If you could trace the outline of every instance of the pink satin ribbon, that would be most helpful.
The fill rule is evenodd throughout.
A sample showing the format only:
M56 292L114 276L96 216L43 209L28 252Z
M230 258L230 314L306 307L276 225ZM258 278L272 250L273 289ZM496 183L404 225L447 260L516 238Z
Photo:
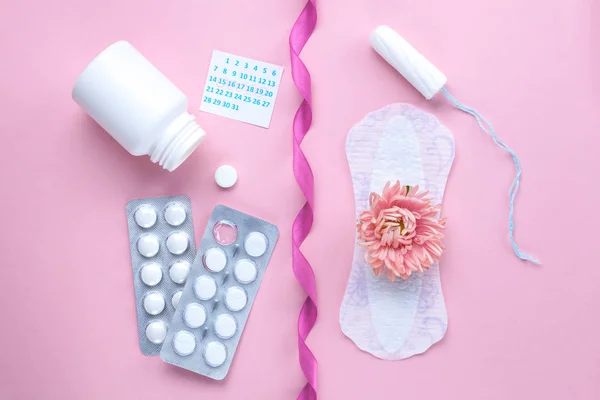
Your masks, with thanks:
M299 361L307 382L297 398L299 400L317 400L317 361L305 342L306 338L313 327L317 318L316 283L314 273L310 265L299 248L307 236L313 223L314 189L314 177L309 164L300 146L311 125L312 119L311 94L311 84L310 75L299 55L314 30L317 21L316 0L309 0L296 21L293 27L289 37L293 81L303 98L302 102L295 115L293 123L293 164L294 174L300 188L307 201L294 221L292 235L292 265L294 273L298 281L308 296L303 305L298 318L298 335Z

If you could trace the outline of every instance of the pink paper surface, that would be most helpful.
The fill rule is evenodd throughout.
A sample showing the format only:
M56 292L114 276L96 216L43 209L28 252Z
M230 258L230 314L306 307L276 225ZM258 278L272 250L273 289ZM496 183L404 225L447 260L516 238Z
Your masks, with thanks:
M0 8L0 156L1 264L0 399L293 399L305 383L297 359L296 317L305 297L291 271L291 223L304 201L292 176L291 121L300 99L289 74L288 33L305 2L272 0L241 1L4 0ZM591 399L600 399L600 270L598 263L599 190L600 102L600 3L592 0L452 0L333 0L319 2L319 26L301 55L313 76L314 124L303 145L316 177L315 225L303 248L317 275L320 319L307 341L320 362L319 393L322 399ZM352 260L354 240L354 205L345 149L346 134L366 113L393 102L408 102L433 114L455 134L456 156L443 204L448 228L441 278L450 322L445 338L424 355L397 362L385 362L362 352L340 331L338 315ZM282 234L226 381L215 382L139 354L124 203L131 198L186 193L191 199L198 238L214 205L223 203L278 224ZM163 171L144 157L131 157L90 120L70 98L71 85L87 63L102 49L116 40L127 39L189 95L191 110L198 109L210 57L215 48L287 67L269 131L206 113L195 113L209 136L197 152L175 173ZM511 160L468 118L440 98L428 103L369 47L368 34L379 24L388 24L402 34L448 76L451 93L486 116L523 161L524 175L516 207L516 236L522 248L543 260L542 266L521 263L513 254L509 242L507 193L514 174ZM225 163L235 166L241 178L231 190L220 190L213 181L214 169Z

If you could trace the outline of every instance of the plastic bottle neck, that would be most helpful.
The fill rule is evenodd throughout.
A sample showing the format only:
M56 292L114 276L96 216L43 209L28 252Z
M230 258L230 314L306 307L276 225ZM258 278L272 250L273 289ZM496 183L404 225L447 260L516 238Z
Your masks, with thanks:
M149 154L152 162L157 163L167 170L172 171L182 164L193 152L198 146L204 137L205 133L196 122L195 117L187 112L185 112L180 115L168 126L160 137L156 145Z

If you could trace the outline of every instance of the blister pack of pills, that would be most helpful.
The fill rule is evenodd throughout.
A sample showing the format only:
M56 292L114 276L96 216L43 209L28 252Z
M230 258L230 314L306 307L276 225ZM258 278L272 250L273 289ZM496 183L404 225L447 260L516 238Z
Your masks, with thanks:
M166 362L218 380L222 379L226 376L265 271L279 236L279 232L276 226L259 219L227 207L219 205L214 209L204 235L185 287L160 354L162 359Z
M126 206L130 242L139 339L141 352L148 356L158 355L167 334L169 324L175 312L196 253L190 199L182 195L165 197L139 199L130 201Z

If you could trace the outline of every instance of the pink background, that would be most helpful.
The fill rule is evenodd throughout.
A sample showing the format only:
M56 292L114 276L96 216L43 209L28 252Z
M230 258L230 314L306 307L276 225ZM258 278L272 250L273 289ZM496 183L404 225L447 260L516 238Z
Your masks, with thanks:
M0 102L1 268L0 399L293 399L304 383L297 361L295 322L303 297L291 269L291 221L304 202L291 173L291 120L300 99L290 77L287 35L303 4L301 0L208 1L116 0L3 0L0 9ZM313 76L315 122L303 146L315 172L317 209L314 229L303 248L317 275L320 317L308 341L320 362L319 389L321 399L600 399L600 269L597 262L600 191L598 185L600 28L600 2L589 0L321 0L318 28L302 55ZM354 231L352 190L344 147L347 131L368 112L392 102L411 102L434 114L455 133L457 153L443 208L448 219L447 248L440 271L451 324L445 338L425 354L400 362L384 362L358 350L339 328L338 313L351 265ZM131 198L184 193L192 199L196 231L201 232L214 205L223 203L277 223L282 234L228 377L218 383L139 354L124 206ZM144 157L132 158L86 116L69 97L73 82L85 66L101 49L119 39L128 39L188 95L192 110L198 109L213 48L286 66L270 130L203 113L196 114L209 136L200 148L176 173L165 172ZM465 116L440 100L428 103L370 49L367 36L376 25L385 23L394 27L448 75L452 93L490 118L502 138L521 156L525 173L516 211L516 233L521 246L543 260L541 267L519 262L512 253L507 236L507 191L514 174L511 160ZM220 163L232 163L239 171L240 181L231 191L218 190L211 177Z

